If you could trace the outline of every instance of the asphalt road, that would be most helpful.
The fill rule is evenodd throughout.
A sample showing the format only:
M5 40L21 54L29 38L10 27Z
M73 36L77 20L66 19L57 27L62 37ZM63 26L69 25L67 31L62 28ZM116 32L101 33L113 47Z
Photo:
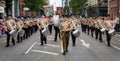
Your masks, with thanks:
M47 39L48 43L46 45L42 46L40 46L40 38L39 31L37 32L30 37L30 38L25 40L21 43L19 43L14 46L11 45L10 47L6 48L5 46L5 42L0 42L0 61L120 61L120 36L113 36L111 43L112 43L112 46L110 47L107 46L105 38L105 35L103 35L104 41L103 39L103 43L99 42L99 40L97 40L94 38L84 33L81 33L81 35L78 39L77 37L76 45L77 46L73 47L71 42L72 42L70 37L69 51L65 56L61 54L61 43L59 39L59 37L57 41L57 42L52 41L54 40L54 31L52 35L48 35Z

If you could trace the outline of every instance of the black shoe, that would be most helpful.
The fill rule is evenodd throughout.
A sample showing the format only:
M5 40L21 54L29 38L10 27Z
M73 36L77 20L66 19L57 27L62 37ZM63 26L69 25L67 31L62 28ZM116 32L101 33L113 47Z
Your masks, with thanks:
M64 52L61 54L66 55L66 53Z
M47 44L47 42L44 43Z
M75 46L75 44L71 45L74 46Z
M109 47L112 45L108 44L108 48Z
M7 47L9 47L9 45L4 46Z

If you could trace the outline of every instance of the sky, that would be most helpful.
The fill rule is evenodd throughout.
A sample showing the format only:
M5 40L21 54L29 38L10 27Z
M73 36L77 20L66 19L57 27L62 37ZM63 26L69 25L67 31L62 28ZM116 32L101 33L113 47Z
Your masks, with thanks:
M49 0L51 6L52 4L54 7L54 11L56 11L56 7L62 7L62 0Z

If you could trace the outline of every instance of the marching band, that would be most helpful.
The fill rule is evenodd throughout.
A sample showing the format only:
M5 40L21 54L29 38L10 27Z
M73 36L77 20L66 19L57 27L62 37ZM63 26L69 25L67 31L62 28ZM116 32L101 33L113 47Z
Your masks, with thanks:
M116 26L116 25L119 21L119 19L118 18L114 20L110 19L108 18L110 17L100 17L96 18L96 17L91 18L93 17L87 18L82 18L78 19L73 16L69 17L71 18L63 17L59 18L59 16L55 15L54 17L50 16L47 18L46 19L43 15L42 18L25 18L27 19L20 18L16 18L14 19L10 16L8 16L7 20L4 22L5 26L4 28L5 32L5 33L7 36L6 47L9 47L10 45L10 39L12 39L13 46L14 45L15 45L17 41L17 43L21 42L26 39L28 38L35 32L39 29L40 31L40 38L41 46L44 46L42 45L47 44L47 39L48 31L49 29L49 33L52 34L52 28L54 25L55 33L55 37L54 41L57 41L57 36L59 33L59 37L61 41L63 50L63 55L65 55L68 50L69 41L69 37L71 34L72 41L72 45L75 46L76 44L76 39L79 35L80 34L79 32L80 30L77 30L78 25L81 25L81 30L82 32L86 33L92 37L95 37L95 39L99 39L100 42L104 42L103 41L102 35L106 34L106 39L108 47L109 46L111 45L110 42L113 35L115 34L116 30L117 29L118 29L117 31L119 31L118 34L120 31Z

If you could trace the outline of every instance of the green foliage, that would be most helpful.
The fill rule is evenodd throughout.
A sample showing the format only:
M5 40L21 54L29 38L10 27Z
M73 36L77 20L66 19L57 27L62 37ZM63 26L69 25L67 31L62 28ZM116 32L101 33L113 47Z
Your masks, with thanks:
M25 4L25 6L29 7L31 11L38 11L36 10L40 9L40 7L47 4L45 1L46 0L24 0Z
M65 15L70 15L68 14L70 11L70 7L69 6L65 6L63 9L63 10L62 14Z
M79 11L85 9L85 8L87 5L87 0L72 0L69 2L71 9L72 7L72 11Z

